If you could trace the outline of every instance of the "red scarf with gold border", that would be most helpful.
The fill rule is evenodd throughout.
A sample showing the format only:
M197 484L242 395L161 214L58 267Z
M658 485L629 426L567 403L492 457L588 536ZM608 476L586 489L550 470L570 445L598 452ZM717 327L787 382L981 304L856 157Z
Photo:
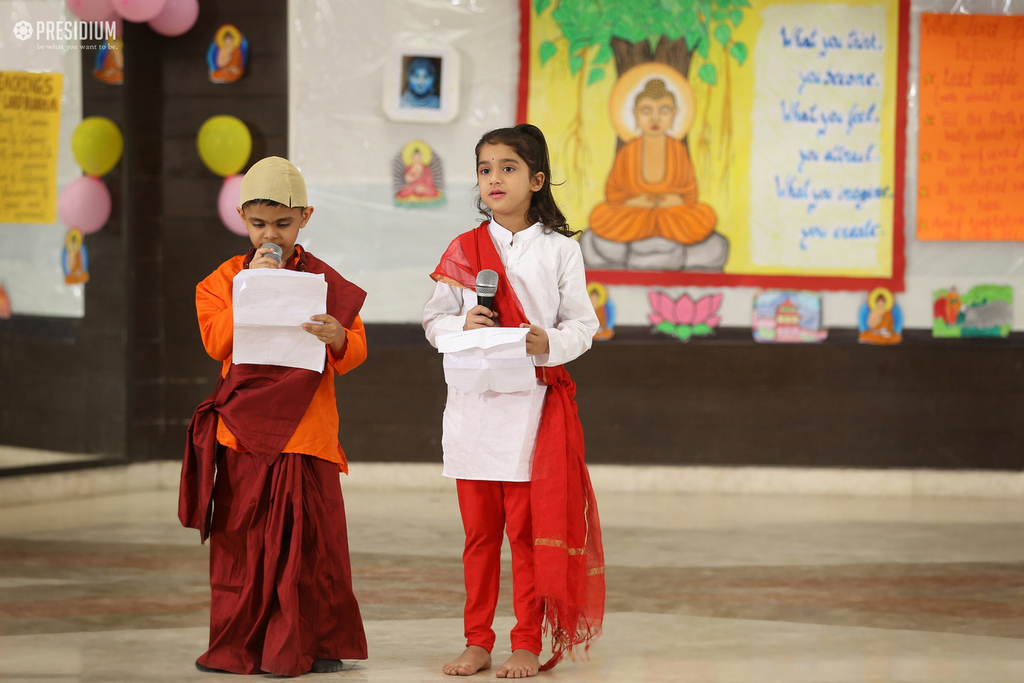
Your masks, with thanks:
M598 511L584 457L584 437L574 397L576 388L564 366L537 367L538 378L548 386L537 436L531 480L531 499L536 593L544 608L544 631L551 635L553 657L540 668L544 671L555 666L567 651L571 657L577 644L589 649L589 642L600 634L603 619L605 598L604 562ZM521 303L510 284L502 262L489 233L487 221L475 229L461 235L451 243L431 277L435 280L468 289L475 289L476 274L484 268L498 272L499 280L494 306L505 326L515 327L528 322Z

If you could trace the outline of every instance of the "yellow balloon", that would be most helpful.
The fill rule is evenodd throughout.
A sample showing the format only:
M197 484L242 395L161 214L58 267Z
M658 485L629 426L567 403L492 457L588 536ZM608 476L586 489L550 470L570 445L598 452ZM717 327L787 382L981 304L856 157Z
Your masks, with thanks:
M94 116L83 119L74 131L71 141L72 150L77 162L88 176L102 177L116 166L122 155L124 143L122 133L114 122L104 117Z
M212 172L225 177L237 174L244 168L250 157L252 146L252 139L246 124L234 116L220 115L209 118L200 128L197 137L197 149L202 160Z

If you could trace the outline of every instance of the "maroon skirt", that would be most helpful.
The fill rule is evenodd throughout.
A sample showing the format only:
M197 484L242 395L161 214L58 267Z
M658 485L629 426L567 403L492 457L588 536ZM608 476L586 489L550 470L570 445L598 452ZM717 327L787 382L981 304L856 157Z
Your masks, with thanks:
M252 455L222 448L219 456L213 498L214 511L210 541L211 621L209 650L197 660L204 666L241 674L270 673L292 677L309 672L315 659L366 659L367 645L359 608L352 587L345 513L337 465L308 455L284 454L271 467Z

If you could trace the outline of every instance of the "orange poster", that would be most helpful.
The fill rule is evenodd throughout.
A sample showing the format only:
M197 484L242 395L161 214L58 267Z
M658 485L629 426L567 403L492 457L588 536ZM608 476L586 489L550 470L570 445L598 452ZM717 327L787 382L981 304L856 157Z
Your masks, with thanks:
M1003 241L1024 239L1024 115L1024 16L999 16L936 14L923 13L921 23L918 161L918 240Z

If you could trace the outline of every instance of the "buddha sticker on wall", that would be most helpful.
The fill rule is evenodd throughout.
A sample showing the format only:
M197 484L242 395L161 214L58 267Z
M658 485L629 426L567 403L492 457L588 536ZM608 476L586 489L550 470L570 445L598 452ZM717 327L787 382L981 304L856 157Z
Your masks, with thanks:
M392 173L395 206L424 207L442 205L445 201L443 169L440 159L424 140L411 140L393 160Z
M207 64L211 82L220 84L233 83L241 79L244 75L248 57L249 46L247 41L238 28L231 24L224 24L217 31L207 53Z
M606 182L605 200L595 207L589 216L589 229L584 232L580 241L587 267L591 269L630 269L722 271L728 258L729 241L716 231L717 217L712 207L700 201L694 167L684 140L696 118L696 100L688 80L675 69L660 63L644 63L621 75L610 95L609 112L621 144Z
M861 306L858 316L859 342L874 345L894 345L902 342L903 317L901 308L895 301L895 297L891 291L882 286L871 291L866 302Z
M11 319L12 313L10 299L4 287L0 284L0 319Z
M587 291L599 321L599 327L593 338L596 341L608 340L614 337L615 309L607 288L602 282L590 282L587 286Z
M123 84L123 73L124 61L123 44L121 39L110 39L99 46L95 60L93 74L96 79L108 84L115 85Z
M65 243L62 253L62 268L66 285L87 283L89 279L88 266L88 256L84 242L83 232L77 228L70 228L66 234Z

